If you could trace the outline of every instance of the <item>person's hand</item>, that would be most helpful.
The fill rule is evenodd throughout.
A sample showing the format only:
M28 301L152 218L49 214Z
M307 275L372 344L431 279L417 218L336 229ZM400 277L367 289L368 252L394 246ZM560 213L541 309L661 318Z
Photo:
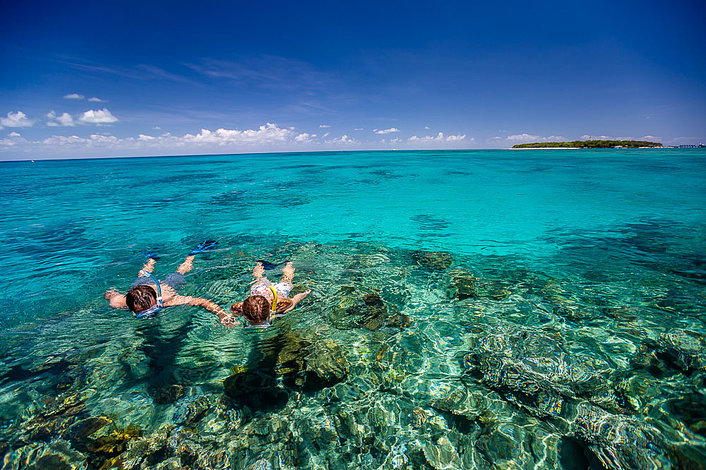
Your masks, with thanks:
M221 318L221 323L225 326L229 328L233 328L234 327L239 326L242 324L239 319L235 318L237 317L233 315L226 315Z

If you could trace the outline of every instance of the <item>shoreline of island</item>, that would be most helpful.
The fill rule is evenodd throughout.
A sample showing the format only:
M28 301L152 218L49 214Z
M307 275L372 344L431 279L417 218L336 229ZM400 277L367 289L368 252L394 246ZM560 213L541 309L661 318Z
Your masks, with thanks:
M577 140L576 141L560 142L537 142L512 145L511 149L540 149L544 150L557 149L623 149L639 149L666 148L659 142L642 141L632 140L587 140L583 141Z

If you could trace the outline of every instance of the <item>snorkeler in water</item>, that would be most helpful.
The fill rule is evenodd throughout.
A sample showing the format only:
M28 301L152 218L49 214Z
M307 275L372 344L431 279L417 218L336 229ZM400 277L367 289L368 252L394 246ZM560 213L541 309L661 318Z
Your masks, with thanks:
M138 276L125 295L114 289L106 291L104 298L109 301L111 307L131 310L137 318L152 318L165 307L184 305L199 306L218 316L219 320L226 326L233 326L233 316L228 314L224 309L209 299L180 295L175 291L186 282L185 274L192 270L195 255L215 246L218 242L210 240L206 240L195 247L179 266L176 271L160 281L152 273L154 269L157 257L151 253L147 254L149 258L138 273Z
M250 296L242 302L234 303L230 308L230 312L236 316L242 316L246 319L249 326L262 327L270 326L274 317L289 312L312 291L307 290L290 298L288 296L293 286L292 281L295 269L289 261L282 269L282 276L280 282L272 284L264 275L265 268L262 261L258 261L252 272L253 279Z

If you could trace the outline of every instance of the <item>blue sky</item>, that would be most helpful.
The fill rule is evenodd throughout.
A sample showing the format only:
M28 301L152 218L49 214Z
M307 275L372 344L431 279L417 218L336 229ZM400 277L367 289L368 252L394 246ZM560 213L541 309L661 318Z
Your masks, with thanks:
M243 2L5 1L0 26L0 160L36 158L328 150L439 148L506 148L518 142L608 137L658 140L666 144L706 142L706 5L703 1L485 2L466 1L426 2Z

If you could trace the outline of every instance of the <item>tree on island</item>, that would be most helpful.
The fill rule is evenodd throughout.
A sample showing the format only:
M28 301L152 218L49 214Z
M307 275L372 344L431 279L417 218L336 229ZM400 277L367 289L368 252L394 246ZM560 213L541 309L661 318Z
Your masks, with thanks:
M662 143L656 142L627 140L589 140L585 141L555 142L528 143L515 145L511 148L523 149L521 148L613 148L617 147L634 148L644 147L655 148L662 147Z

